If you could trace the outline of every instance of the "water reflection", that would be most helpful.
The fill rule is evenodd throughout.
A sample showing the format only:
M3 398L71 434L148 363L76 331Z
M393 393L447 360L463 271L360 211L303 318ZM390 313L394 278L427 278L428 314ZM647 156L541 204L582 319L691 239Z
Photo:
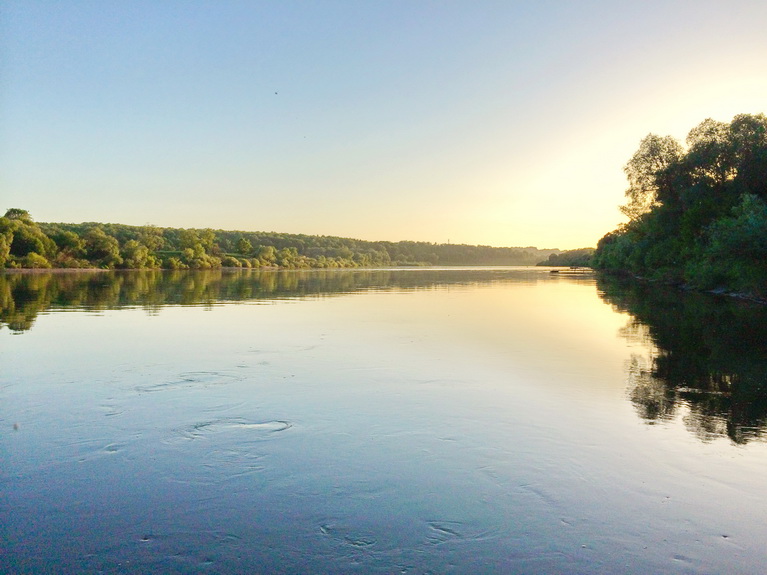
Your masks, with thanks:
M754 441L746 448L698 442L678 424L654 429L639 425L624 391L624 361L638 351L630 365L632 399L648 422L681 417L704 437L720 437L732 425L740 442L756 437L764 419L756 383L764 365L764 310L613 282L593 279L522 269L276 272L91 273L0 276L3 328L0 332L0 484L4 546L1 573L536 573L764 573L763 493L767 444ZM254 305L285 298L308 300L281 305ZM616 338L628 315L634 318Z
M629 395L640 416L649 423L681 418L687 428L704 442L724 435L739 445L764 435L767 422L767 307L738 301L640 283L610 276L601 276L596 280L601 297L619 310L630 313L633 317L621 334L631 341L649 343L652 351L646 355L634 354L628 364Z
M165 305L212 305L217 303L316 297L383 289L411 290L460 285L471 285L511 279L518 281L553 281L544 268L456 268L452 269L375 270L353 270L271 271L249 270L89 272L55 273L16 273L0 274L0 326L7 325L13 332L20 333L30 329L38 315L49 309L75 309L97 311L127 307L139 307L155 312Z
M767 415L767 307L633 282L610 276L596 276L600 298L633 317L620 334L642 352L633 354L627 364L628 394L640 417L649 423L681 420L689 430L704 441L726 436L739 445L764 435ZM380 290L424 290L507 282L593 282L593 276L562 278L534 268L479 268L471 269L261 271L257 270L166 271L0 274L0 327L7 326L14 334L31 330L37 317L47 311L72 309L93 311L137 307L153 314L170 305L194 305L211 306L227 302L260 303L283 299L304 299Z

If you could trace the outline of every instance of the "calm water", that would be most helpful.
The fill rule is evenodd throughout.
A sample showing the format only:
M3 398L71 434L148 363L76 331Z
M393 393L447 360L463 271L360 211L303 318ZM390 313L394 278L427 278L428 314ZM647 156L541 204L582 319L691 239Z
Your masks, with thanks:
M545 269L504 269L301 272L239 272L0 275L0 573L759 573L767 571L767 445L764 440L767 405L767 310L763 307L594 277L549 274Z

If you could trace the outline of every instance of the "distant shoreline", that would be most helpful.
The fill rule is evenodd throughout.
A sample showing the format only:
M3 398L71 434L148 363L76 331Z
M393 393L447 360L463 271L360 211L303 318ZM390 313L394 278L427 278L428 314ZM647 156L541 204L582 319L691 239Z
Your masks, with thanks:
M92 273L161 272L188 272L211 271L245 271L249 272L264 271L305 272L334 271L361 271L432 270L466 269L517 268L528 268L546 271L550 268L562 268L565 275L569 269L565 266L545 266L525 264L493 265L479 264L475 265L463 264L453 265L416 265L353 267L318 268L284 268L277 266L265 266L254 268L227 266L211 268L192 268L175 270L168 268L118 268L114 269L96 268L0 268L0 274L17 275L67 274ZM580 272L587 271L592 272L597 270L583 267Z
M91 272L106 272L117 271L113 270L100 268L0 268L0 273L17 274L35 274L54 273L58 274ZM124 270L128 272L132 270Z

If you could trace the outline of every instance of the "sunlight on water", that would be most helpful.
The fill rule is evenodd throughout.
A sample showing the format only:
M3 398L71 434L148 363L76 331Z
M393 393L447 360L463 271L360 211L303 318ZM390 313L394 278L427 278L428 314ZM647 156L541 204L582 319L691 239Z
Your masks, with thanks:
M765 416L764 310L700 296L656 293L595 276L557 277L539 269L373 271L101 275L96 289L88 276L0 276L3 298L0 335L0 481L5 544L0 570L11 573L53 572L522 573L758 573L765 567L763 486L767 476L767 452L762 438ZM741 326L738 341L728 339L734 321Z

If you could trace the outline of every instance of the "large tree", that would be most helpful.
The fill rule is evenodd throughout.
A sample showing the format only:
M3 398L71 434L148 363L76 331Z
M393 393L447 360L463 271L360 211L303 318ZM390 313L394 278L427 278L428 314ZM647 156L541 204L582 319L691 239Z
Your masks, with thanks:
M664 176L670 166L678 162L683 152L682 146L671 136L658 136L654 134L648 134L641 142L639 148L623 169L629 181L629 186L625 193L629 201L619 209L632 220L639 218L653 208L658 202L658 193L664 184Z
M595 254L595 265L602 268L627 270L640 275L688 283L700 287L723 287L760 294L767 293L767 219L765 209L767 194L767 118L764 114L753 115L741 114L728 123L706 119L691 130L686 140L687 147L683 148L671 137L647 136L626 166L629 181L628 204L620 208L631 219L625 226L601 238Z

